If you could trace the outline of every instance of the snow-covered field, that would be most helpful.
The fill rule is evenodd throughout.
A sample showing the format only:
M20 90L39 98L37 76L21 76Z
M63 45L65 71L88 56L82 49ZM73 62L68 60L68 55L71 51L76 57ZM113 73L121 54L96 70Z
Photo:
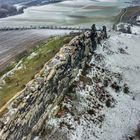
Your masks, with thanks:
M90 66L81 74L77 78L77 85L75 95L68 95L64 100L62 104L62 108L59 114L59 118L53 118L48 122L49 126L55 126L53 132L47 140L55 139L59 140L124 140L139 140L136 134L137 126L140 122L140 44L140 35L130 34L126 34L118 32L110 32L111 36L107 41L102 42L102 45L99 45L97 49L90 62ZM137 27L135 27L135 31L140 29ZM70 97L72 96L77 96L75 97ZM72 99L76 98L76 100Z
M26 9L25 9L23 14L18 15L9 17L2 19L0 19L0 27L6 26L10 27L17 26L44 25L55 25L74 26L84 26L88 27L88 26L93 24L93 22L99 25L105 24L109 26L110 26L114 23L112 22L113 16L118 15L121 10L123 4L123 6L125 5L126 7L126 3L124 3L124 0L119 0L119 2L113 0L109 1L110 0L101 0L97 1L93 0L68 0L58 3L40 6L33 6Z

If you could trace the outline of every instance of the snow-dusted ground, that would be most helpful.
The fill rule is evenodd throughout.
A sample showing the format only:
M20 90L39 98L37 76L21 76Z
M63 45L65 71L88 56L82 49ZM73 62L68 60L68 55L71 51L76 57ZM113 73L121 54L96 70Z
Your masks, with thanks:
M129 135L128 134L133 136L135 132L134 132L137 128L137 124L139 123L140 119L140 35L135 35L125 34L121 33L121 34L114 35L110 37L110 38L105 44L110 50L112 54L111 55L107 55L108 49L103 51L102 48L96 51L101 53L105 56L106 60L106 64L108 68L112 71L121 73L123 77L124 82L127 83L130 89L131 93L128 94L128 95L121 93L119 95L114 93L111 90L110 92L114 98L118 102L114 109L107 109L105 113L105 120L101 130L103 132L99 137L100 139L109 140L122 140L127 138L125 137ZM121 47L123 49L121 53L120 52ZM140 29L140 28L134 28L138 30Z
M54 3L46 5L40 6L32 6L24 10L24 13L19 15L12 16L2 19L0 19L0 27L23 27L23 26L27 27L32 25L33 26L44 26L48 25L65 26L73 26L88 27L95 23L101 26L103 22L109 27L113 25L112 18L117 15L117 12L119 15L122 5L126 5L126 3L124 3L124 0L119 0L119 2L115 2L114 0L102 0L98 1L94 0L67 0L58 3Z
M96 53L92 58L90 63L91 67L88 70L84 76L80 77L77 82L76 95L76 100L74 100L69 96L65 98L59 115L60 118L55 118L48 122L49 125L55 126L54 130L47 140L51 139L64 140L68 139L69 140L138 140L136 133L137 126L140 122L140 35L128 34L117 32L110 32L111 36L107 41L102 42L102 46L98 46ZM139 30L139 28L135 26L135 30ZM124 89L128 89L129 92L124 91ZM116 86L114 89L114 81ZM106 84L106 80L108 81Z

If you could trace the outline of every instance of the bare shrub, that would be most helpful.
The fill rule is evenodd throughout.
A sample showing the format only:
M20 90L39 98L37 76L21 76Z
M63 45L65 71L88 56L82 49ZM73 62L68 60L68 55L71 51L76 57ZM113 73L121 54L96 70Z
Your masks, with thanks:
M137 125L136 135L140 140L140 123Z

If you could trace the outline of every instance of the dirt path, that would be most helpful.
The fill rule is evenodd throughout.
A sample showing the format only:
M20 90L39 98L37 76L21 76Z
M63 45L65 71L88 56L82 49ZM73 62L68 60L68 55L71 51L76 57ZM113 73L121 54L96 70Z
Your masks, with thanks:
M127 8L124 8L121 14L119 22L122 22L123 17L124 17L127 12Z

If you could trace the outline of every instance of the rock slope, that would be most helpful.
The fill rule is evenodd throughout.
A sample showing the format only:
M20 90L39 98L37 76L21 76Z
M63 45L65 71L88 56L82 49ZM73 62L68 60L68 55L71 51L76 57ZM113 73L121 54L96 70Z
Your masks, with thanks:
M19 96L10 104L8 113L6 113L0 121L0 140L11 140L28 139L32 139L41 133L43 129L43 125L51 116L56 114L59 109L58 105L63 98L65 94L68 90L74 79L79 72L79 70L84 68L87 60L90 55L90 52L93 52L92 44L91 40L89 36L90 32L86 32L85 35L81 35L76 37L68 44L62 47L60 51L56 55L56 56L46 63L42 71L37 75L35 79L28 84L22 94Z
M136 32L133 34L126 34L119 32L111 32L108 40L102 42L102 45L98 46L89 63L86 67L85 71L80 73L75 80L76 81L70 93L66 95L61 105L61 109L56 117L52 118L46 124L46 128L54 130L46 136L41 140L103 140L140 140L140 131L139 127L140 119L140 71L140 55L139 57L140 50L139 46L140 42L140 37L139 32L135 33L140 29L137 27L132 27L132 32ZM40 139L42 137L36 137Z
M76 37L68 44L62 47L60 51L56 56L46 63L43 69L38 76L36 76L35 80L28 84L23 93L19 96L10 104L8 113L5 114L0 120L0 136L1 140L58 140L139 140L139 131L137 131L137 125L139 124L140 108L140 93L139 95L140 87L140 59L139 55L140 51L139 45L140 41L140 37L139 32L139 28L135 27L132 27L132 34L123 34L125 33L111 31L109 39L102 41L97 47L97 49L93 54L92 41L90 37L90 32L86 32L86 33Z

